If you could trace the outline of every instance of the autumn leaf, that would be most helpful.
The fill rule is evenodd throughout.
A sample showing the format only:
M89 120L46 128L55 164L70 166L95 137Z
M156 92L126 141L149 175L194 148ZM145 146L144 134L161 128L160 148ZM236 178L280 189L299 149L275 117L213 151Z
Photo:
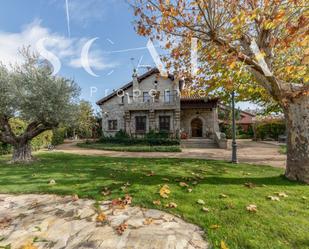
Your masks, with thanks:
M57 182L53 179L52 178L49 182L49 185L55 185L56 183Z
M285 198L289 196L284 192L276 192L275 194L280 197L281 197Z
M155 172L154 171L150 171L147 175L146 173L146 176L154 176L155 174Z
M189 187L189 185L188 184L184 182L180 182L179 185L182 187Z
M177 204L173 202L171 202L165 205L167 206L164 207L171 208L177 208Z
M75 193L72 197L72 201L76 201L79 200L79 196L76 194Z
M207 212L211 211L210 210L210 209L206 207L202 207L202 211Z
M162 185L164 186L160 189L159 193L162 198L168 198L171 191L170 192L169 186L165 184L166 185Z
M257 212L257 206L253 204L251 204L247 206L246 209L247 211L252 212Z
M268 199L272 201L280 201L280 198L276 196L267 196L267 200Z
M216 224L212 224L214 225L210 225L211 230L212 229L216 229L220 228L220 225Z
M118 235L122 235L124 231L128 228L128 224L127 223L124 223L120 224L116 229L116 233L117 231Z
M37 249L39 248L32 243L28 243L20 247L20 249Z
M97 222L104 223L102 222L106 221L107 217L106 216L103 212L101 212L97 215L96 220Z
M228 248L224 241L222 240L221 239L220 245L221 249L228 249Z
M197 203L201 205L205 205L205 204L204 200L200 199L199 200L198 198Z
M161 205L161 201L159 200L155 200L154 199L153 204L159 206Z
M146 218L143 223L145 225L151 225L149 224L153 223L153 219L151 218Z
M249 188L253 188L257 186L256 185L250 182L246 183L245 182L244 186Z

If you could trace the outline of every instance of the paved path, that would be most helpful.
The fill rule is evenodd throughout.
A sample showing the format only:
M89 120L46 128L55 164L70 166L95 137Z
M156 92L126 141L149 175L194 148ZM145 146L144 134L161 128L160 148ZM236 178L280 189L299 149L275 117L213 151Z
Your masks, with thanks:
M221 149L213 149L209 148L205 149L191 149L187 148L182 149L182 152L127 152L107 151L95 149L91 149L81 148L76 146L76 142L66 142L66 143L57 147L57 151L73 153L83 155L98 155L114 157L131 157L154 158L186 158L209 159L224 160L229 161L231 158L231 150L230 146L227 150ZM256 142L249 140L238 140L238 156L239 162L249 163L261 165L271 165L271 166L284 168L286 164L286 156L279 153L279 145L274 143L260 142ZM229 140L229 145L231 144Z
M62 249L135 249L207 249L208 245L202 237L202 232L200 228L169 214L156 210L148 210L137 207L132 207L124 202L105 202L100 204L100 211L94 207L94 201L90 200L80 199L71 196L61 197L54 195L19 195L19 196L0 194L0 248L17 248L37 249L45 248Z

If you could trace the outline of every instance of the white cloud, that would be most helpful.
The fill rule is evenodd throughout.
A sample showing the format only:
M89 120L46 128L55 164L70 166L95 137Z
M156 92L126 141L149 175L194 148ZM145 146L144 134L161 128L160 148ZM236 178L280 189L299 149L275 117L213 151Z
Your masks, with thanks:
M79 38L69 38L51 31L47 28L42 26L40 20L35 20L35 21L23 27L20 33L12 33L0 31L0 60L3 64L8 65L22 62L22 58L19 54L18 50L25 46L30 46L34 50L38 41L44 38L44 47L49 51L56 55L60 60L62 64L65 64L74 68L80 68L81 66L80 55L83 45L90 39L85 37ZM97 70L101 70L114 67L115 63L106 63L106 59L103 55L100 49L95 47L95 45L89 55L89 62L90 66Z

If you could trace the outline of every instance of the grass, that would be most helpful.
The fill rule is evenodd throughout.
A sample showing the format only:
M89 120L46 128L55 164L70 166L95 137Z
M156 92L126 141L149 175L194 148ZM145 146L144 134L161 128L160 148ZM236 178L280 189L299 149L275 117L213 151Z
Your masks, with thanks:
M78 143L77 146L85 148L97 149L104 150L118 151L137 152L181 152L181 149L179 145L167 146L162 146L164 145L159 146L139 145L125 145L109 143L103 143L99 142L101 143Z
M309 186L288 181L281 176L284 170L265 166L255 166L244 164L233 165L222 161L214 161L186 159L173 159L113 158L90 156L81 156L69 154L52 152L38 154L38 161L28 165L15 166L6 164L7 157L0 157L0 193L53 193L62 195L77 194L81 197L86 197L98 200L115 198L123 196L126 192L133 196L133 205L138 205L149 208L157 208L180 216L187 221L197 224L205 230L207 240L212 244L213 248L220 248L220 243L222 239L230 249L238 248L253 249L274 249L309 248L309 238L308 234L309 222ZM171 192L168 199L162 199L158 193L160 188L164 183L169 185ZM273 195L277 192L285 192L289 196L278 201L267 200L266 196ZM201 210L201 205L197 204L197 199L202 199L210 210L207 214ZM250 213L245 209L248 204L255 204L259 210L255 213ZM105 186L113 192L110 196L103 197L100 192ZM174 209L164 208L168 202L175 202L178 206ZM190 194L186 187L181 187L179 181L186 182L193 190ZM162 206L153 205L153 200L161 200ZM253 183L253 188L245 187L244 183ZM51 179L56 181L55 185L48 184ZM220 198L220 194L225 194L227 198ZM212 225L219 225L215 230ZM130 186L124 187L127 182Z
M282 154L286 155L287 153L287 146L285 145L280 145L279 149L279 153Z

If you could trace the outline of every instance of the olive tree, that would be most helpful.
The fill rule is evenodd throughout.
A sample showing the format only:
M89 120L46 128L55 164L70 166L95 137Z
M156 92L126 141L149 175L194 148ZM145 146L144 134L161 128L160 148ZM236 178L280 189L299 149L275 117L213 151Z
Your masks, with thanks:
M24 62L20 65L8 67L0 64L0 141L9 144L13 145L13 151L12 162L23 162L32 160L30 141L35 137L45 131L55 128L61 123L66 122L70 117L78 96L80 89L74 81L58 76L53 76L50 67L47 63L40 61L39 56L28 51L30 49L23 49L21 53L24 58ZM20 118L26 121L28 125L23 133L18 135L13 132L10 125L10 120L16 117Z

